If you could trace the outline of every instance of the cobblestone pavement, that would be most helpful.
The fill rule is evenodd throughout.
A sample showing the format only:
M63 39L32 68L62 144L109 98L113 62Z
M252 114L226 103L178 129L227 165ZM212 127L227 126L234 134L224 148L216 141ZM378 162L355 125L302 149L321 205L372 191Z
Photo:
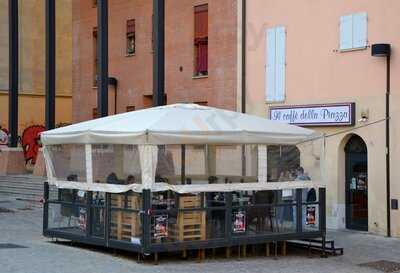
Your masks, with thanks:
M362 263L384 260L400 262L400 240L371 235L365 233L349 232L329 232L328 236L335 239L336 244L345 248L344 255L323 259L316 255L310 258L303 252L289 250L289 255L285 257L272 258L260 257L250 257L240 260L235 258L227 259L222 258L214 259L207 259L201 263L197 263L196 260L162 259L158 265L154 265L150 262L142 263L136 263L136 255L130 255L85 247L70 246L69 244L52 243L50 239L41 236L42 222L42 212L40 204L18 201L5 197L0 196L0 208L8 208L14 212L0 212L0 244L11 243L24 246L27 248L0 248L0 273L85 273L138 272L143 273L172 272L176 273L197 272L222 272L226 273L245 272L280 272L284 273L299 272L316 273L324 272L328 273L373 272L382 272L358 265Z

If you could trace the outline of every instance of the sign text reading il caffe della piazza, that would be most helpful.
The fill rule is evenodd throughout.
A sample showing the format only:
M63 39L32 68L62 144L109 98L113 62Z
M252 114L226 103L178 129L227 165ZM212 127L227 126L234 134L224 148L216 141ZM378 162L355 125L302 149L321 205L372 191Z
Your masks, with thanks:
M347 126L354 125L355 121L355 103L339 103L337 104L313 105L280 106L270 108L270 119L275 121L304 126Z

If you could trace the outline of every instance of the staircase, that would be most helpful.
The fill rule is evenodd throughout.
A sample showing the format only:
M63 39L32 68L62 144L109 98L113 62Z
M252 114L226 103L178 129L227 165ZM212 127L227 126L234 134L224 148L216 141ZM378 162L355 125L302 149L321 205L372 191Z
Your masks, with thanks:
M9 175L7 176L0 176L0 194L21 199L36 201L42 200L43 196L43 184L47 178L29 175Z

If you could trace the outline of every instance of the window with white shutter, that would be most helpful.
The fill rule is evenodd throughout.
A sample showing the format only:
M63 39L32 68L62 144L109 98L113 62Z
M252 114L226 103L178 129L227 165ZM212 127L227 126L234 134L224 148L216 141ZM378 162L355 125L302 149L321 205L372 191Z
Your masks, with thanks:
M367 13L363 12L342 16L340 19L340 50L342 51L358 49L363 49L367 47Z
M280 26L281 27L268 28L266 31L266 56L265 77L266 83L265 87L266 101L269 102L280 102L284 101L285 97L285 81L286 47L286 33L285 28Z

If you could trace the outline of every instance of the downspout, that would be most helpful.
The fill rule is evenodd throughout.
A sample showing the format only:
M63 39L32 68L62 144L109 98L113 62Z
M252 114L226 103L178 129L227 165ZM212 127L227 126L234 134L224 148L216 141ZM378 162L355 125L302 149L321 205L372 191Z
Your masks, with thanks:
M391 199L390 201L391 192L390 183L391 185L390 176L390 121L390 55L388 55L386 63L387 67L386 72L387 73L386 78L386 111L385 115L386 121L386 184L387 218L387 236L391 238Z
M247 27L246 20L246 0L241 0L242 2L241 17L241 26L242 30L241 37L241 111L242 113L246 113L246 25ZM245 145L243 145L242 148L242 176L246 176L246 162Z
M247 27L246 20L246 0L242 0L242 56L241 60L242 72L241 79L242 77L241 92L241 109L242 113L246 113L246 25Z

